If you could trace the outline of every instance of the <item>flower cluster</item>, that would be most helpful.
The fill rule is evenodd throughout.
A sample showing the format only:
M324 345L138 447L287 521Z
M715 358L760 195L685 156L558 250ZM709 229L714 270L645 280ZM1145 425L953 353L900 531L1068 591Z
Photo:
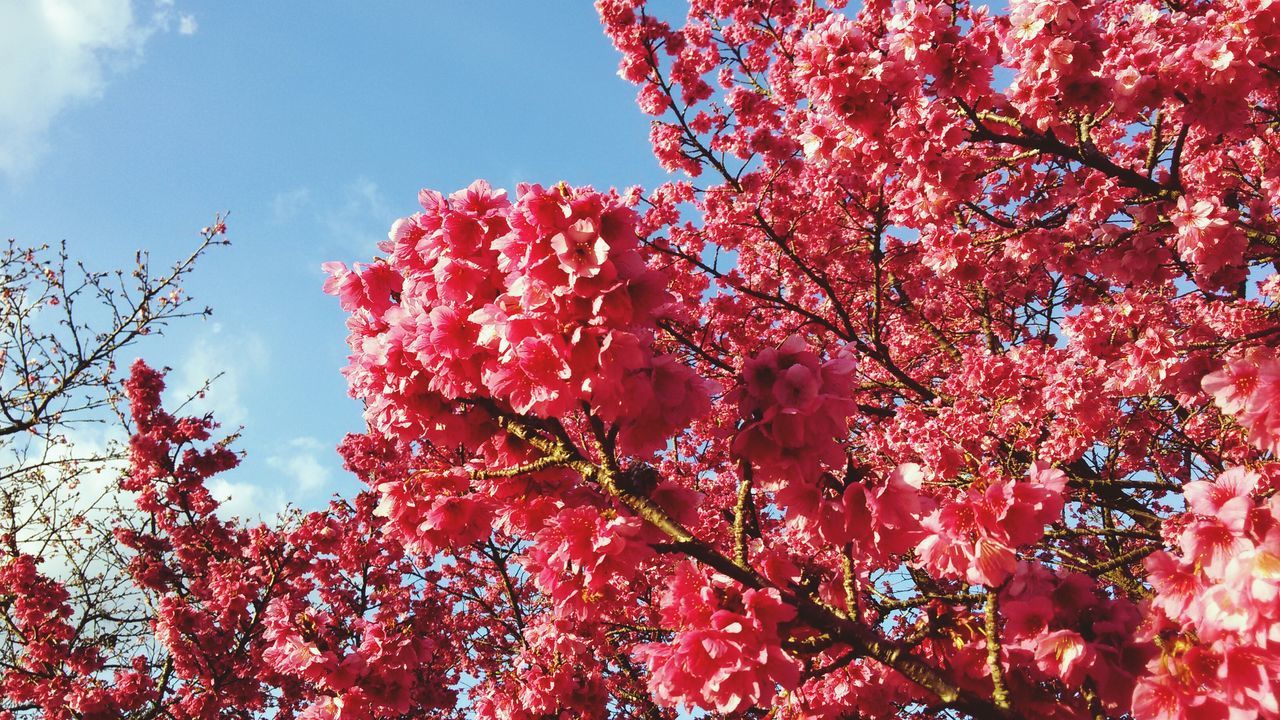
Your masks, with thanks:
M823 360L799 335L792 335L777 348L766 348L745 362L742 369L743 385L736 393L739 414L744 423L733 444L733 452L757 465L769 480L780 480L793 474L803 478L814 478L822 465L841 467L845 462L840 440L849 430L845 419L853 412L853 403L849 398L855 363L846 356Z
M526 563L536 585L556 604L559 614L566 617L599 617L608 613L608 605L629 592L623 583L636 575L641 566L652 554L643 522L634 517L623 517L591 507L566 507L548 520L544 528L532 538L533 545L526 556Z
M1247 245L1244 233L1235 223L1238 218L1238 212L1224 207L1216 197L1195 201L1183 195L1178 200L1170 219L1177 232L1176 245L1182 258L1204 275L1214 275L1224 268L1226 264L1241 256Z
M302 717L312 720L367 720L373 718L401 716L419 705L421 691L419 687L421 668L431 666L436 645L423 628L412 623L358 621L360 641L347 647L342 625L329 613L315 611L295 597L273 601L264 613L263 658L276 673L305 681L316 689L315 697Z
M542 718L610 718L606 708L607 692L598 675L602 665L598 652L599 643L592 638L576 635L571 626L542 618L526 627L523 633L525 642L510 666L496 669L474 692L476 717L482 720L538 720Z
M650 452L706 408L711 387L682 364L654 351L654 325L670 300L661 273L649 268L639 253L635 214L616 197L585 189L521 185L516 203L481 181L448 197L426 190L420 196L424 212L396 222L384 247L391 259L352 271L331 263L326 291L338 295L352 315L350 341L353 353L347 372L353 394L366 400L372 425L407 438L445 438L432 426L444 402L467 398L491 398L518 413L550 418L571 414L587 402L606 421L618 424L622 446L637 453Z
M491 504L483 494L470 492L470 482L465 472L458 470L448 470L437 473L423 471L413 472L406 477L380 483L375 486L382 499L374 513L386 519L385 530L417 552L428 555L437 548L455 545L465 545L488 536L493 517Z
M1007 92L1011 102L1025 115L1039 118L1040 129L1047 129L1063 103L1089 108L1104 93L1105 85L1097 72L1102 44L1096 21L1102 4L1090 2L1073 2L1053 3L1026 0L1010 3L1009 26L1002 34L1001 42L1005 61L1018 72ZM1049 88L1060 88L1060 94L1049 93Z
M1274 453L1280 450L1280 361L1272 350L1254 350L1245 356L1227 361L1222 369L1204 376L1202 383L1204 390L1211 395L1219 408L1225 413L1235 416L1248 431L1251 440L1255 446Z
M1186 486L1187 515L1172 518L1165 526L1174 552L1157 551L1145 561L1154 594L1149 630L1160 650L1134 695L1135 715L1146 718L1202 717L1280 717L1275 681L1280 675L1280 538L1280 500L1254 497L1264 478L1257 472L1236 466L1223 472L1216 479L1195 481Z
M1035 543L1043 536L1045 527L1059 518L1064 505L1065 473L1042 462L1036 462L1030 467L1026 480L1003 479L987 483L984 487L970 487L925 517L922 523L926 536L917 549L921 565L943 577L962 578L968 583L997 587L1013 574L1017 564L1017 548Z
M1138 606L1125 598L1111 598L1087 575L1066 571L1051 571L1037 564L1021 561L1000 595L1000 607L1004 616L1003 643L1010 667L1033 667L1043 676L1026 678L1032 683L1052 679L1071 687L1087 684L1095 690L1098 700L1108 713L1118 715L1129 711L1134 683L1151 654L1149 645L1135 639L1135 632L1142 618ZM1020 706L1036 705L1034 684L1015 689L1021 695ZM1057 708L1045 707L1044 712L1052 715Z
M780 626L795 618L795 610L781 601L777 590L740 589L726 577L708 574L687 564L679 567L663 600L663 621L677 632L671 642L638 645L633 651L650 667L649 686L659 704L671 706L704 707L728 714L772 699L779 687L786 690L796 686L802 665L781 648Z

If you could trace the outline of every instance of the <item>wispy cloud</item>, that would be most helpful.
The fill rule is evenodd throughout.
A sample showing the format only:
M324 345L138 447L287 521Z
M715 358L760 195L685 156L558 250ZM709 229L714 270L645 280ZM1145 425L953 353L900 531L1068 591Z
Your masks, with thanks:
M94 546L102 538L83 532L84 527L101 527L113 519L133 512L133 497L119 488L118 479L127 470L127 463L114 457L125 441L123 428L110 424L87 424L72 428L63 428L57 437L32 436L27 442L0 443L0 470L5 476L2 494L7 506L0 512L15 530L16 539L23 550L44 557L43 571L55 577L70 577L74 568L92 568L94 572L108 572L109 566L94 556ZM69 518L79 518L76 522L67 524Z
M294 219L307 207L310 201L310 190L304 186L291 190L277 193L272 200L272 213L276 222L284 222Z
M322 462L321 458L327 449L320 441L311 437L298 437L288 442L285 452L267 457L267 464L286 476L299 492L310 493L322 489L328 485L332 474L331 469Z
M365 177L358 177L344 188L338 201L319 217L327 233L342 246L367 252L379 241L384 238L394 216L376 183Z
M260 520L271 520L285 510L287 505L283 491L278 488L266 488L260 485L246 482L234 482L216 476L208 481L209 492L220 504L216 511L218 516L225 520L236 518L249 521Z
M224 330L220 324L214 323L207 332L197 337L174 372L170 393L177 402L195 397L188 409L196 413L212 412L215 419L225 427L233 428L245 424L248 414L244 401L246 386L253 375L261 374L269 361L269 353L266 345L260 337L247 333L233 333Z
M0 2L0 173L14 179L31 170L48 148L47 132L54 119L68 106L100 97L111 76L138 63L148 38L171 27L173 15L173 0L154 0L150 4L133 0L26 0ZM186 22L179 20L180 33Z
M192 35L196 33L198 29L198 23L195 17L190 14L183 14L179 17L178 28L178 32L183 35Z
M333 466L326 461L326 451L332 456L332 451L314 437L303 436L291 439L277 452L266 457L266 465L279 475L263 482L239 482L220 477L212 478L208 484L210 492L220 503L217 514L224 519L236 517L250 521L261 520L270 524L277 520L290 504L304 507L329 485L333 476Z

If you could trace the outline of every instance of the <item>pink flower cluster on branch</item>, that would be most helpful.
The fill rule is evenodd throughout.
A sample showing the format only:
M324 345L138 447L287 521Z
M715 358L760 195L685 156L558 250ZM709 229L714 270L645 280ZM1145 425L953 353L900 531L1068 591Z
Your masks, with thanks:
M8 701L21 707L38 708L49 720L69 720L76 718L99 720L122 717L154 702L158 692L143 657L137 657L130 666L107 672L103 655L96 647L77 643L78 630L70 595L62 584L40 572L35 558L29 555L8 557L0 566L0 597L13 639L21 644L19 666L6 668L0 673L0 692ZM0 711L0 717L14 717L10 711Z
M209 418L177 418L162 408L163 375L137 361L125 386L135 431L130 443L130 471L120 486L134 496L138 514L122 518L115 534L130 558L127 572L147 607L155 646L112 668L101 648L81 643L85 623L128 621L93 615L94 607L74 608L62 581L39 574L36 559L22 554L0 564L0 600L13 631L22 639L20 665L0 670L0 690L17 711L2 711L7 719L31 710L49 718L167 717L181 719L266 716L318 720L371 720L418 712L450 717L456 705L450 647L458 638L441 628L450 606L420 586L430 575L406 560L404 547L379 533L374 498L368 493L273 528L218 519L208 480L236 466L238 457L224 442L208 442L215 424Z
M691 707L706 706L721 713L730 713L771 701L778 689L789 691L797 686L802 665L782 649L779 625L794 620L795 610L782 602L777 590L737 590L730 579L719 575L708 578L704 572L688 564L678 567L664 601L663 622L677 633L669 643L641 645L634 650L650 667L650 686L657 698Z
M1025 482L1003 480L991 483L982 488L975 483L960 496L942 502L941 506L921 521L926 536L917 549L921 564L939 577L962 578L972 584L998 588L1013 572L1016 565L1016 548L1033 544L1040 540L1046 526L1059 519L1062 511L1066 477L1061 471L1042 463L1033 463Z
M710 385L654 349L655 324L670 301L661 273L647 266L637 250L636 214L617 197L583 188L522 186L514 203L481 181L448 197L426 190L420 197L424 212L397 222L383 248L390 259L350 271L340 264L327 264L331 277L326 286L352 314L350 344L359 350L347 372L355 395L369 400L368 417L374 427L409 439L426 438L448 444L447 428L429 428L442 405L462 399L491 399L518 413L550 419L572 413L585 403L616 427L622 447L639 452L654 450L707 405Z
M1213 479L1191 482L1184 489L1188 513L1170 519L1165 530L1172 551L1158 551L1145 560L1153 591L1152 614L1145 629L1159 649L1135 692L1135 708L1152 716L1196 713L1196 717L1280 717L1275 678L1280 677L1280 552L1280 501L1273 494L1274 468L1266 479L1249 469L1234 466ZM1270 499L1257 496L1265 491Z

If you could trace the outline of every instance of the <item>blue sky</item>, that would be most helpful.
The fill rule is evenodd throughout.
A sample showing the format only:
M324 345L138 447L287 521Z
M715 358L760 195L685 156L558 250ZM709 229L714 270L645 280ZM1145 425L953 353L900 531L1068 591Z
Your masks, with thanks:
M172 366L171 385L191 390L207 375L226 373L207 403L230 425L243 424L247 463L220 486L237 512L271 511L287 500L309 508L356 487L341 471L333 447L345 432L361 428L358 406L347 397L339 370L346 360L343 318L334 300L321 293L321 262L368 260L394 218L414 212L418 188L456 189L479 177L512 189L517 181L651 187L667 177L647 151L648 120L634 105L634 89L615 75L617 58L586 0L546 3L409 1L228 3L205 0L0 0L0 233L28 245L66 240L73 255L100 269L127 265L138 248L167 263L191 248L216 211L229 211L231 247L219 249L205 261L187 287L216 312L210 322L188 322L137 351L154 364Z

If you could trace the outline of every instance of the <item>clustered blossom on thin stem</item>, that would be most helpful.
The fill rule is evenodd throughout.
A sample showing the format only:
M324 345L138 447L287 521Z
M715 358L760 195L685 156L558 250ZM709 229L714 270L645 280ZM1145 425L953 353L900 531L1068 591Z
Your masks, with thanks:
M116 531L118 542L130 551L128 573L150 607L155 646L111 669L99 647L80 644L84 622L109 620L88 615L94 608L74 608L60 581L40 574L34 557L20 554L0 564L0 605L24 643L19 665L0 670L0 691L19 708L37 709L48 718L168 717L183 719L265 715L323 720L366 720L419 711L450 718L457 699L449 688L451 635L438 629L449 607L414 584L427 575L406 561L404 548L377 531L376 499L369 493L296 518L283 527L249 526L217 518L208 480L238 464L238 457L224 442L209 442L215 424L208 418L177 418L161 408L162 374L137 361L125 386L135 431L130 443L130 470L120 485L134 496L138 515L124 517Z
M1223 412L1237 417L1239 423L1249 430L1249 438L1255 446L1273 453L1280 449L1280 390L1280 362L1272 348L1255 350L1244 357L1229 359L1222 369L1205 376L1202 382L1205 392L1209 393Z
M1280 509L1280 500L1274 494L1274 475L1265 479L1255 471L1237 467L1225 471L1215 479L1189 482L1184 489L1188 513L1164 528L1171 551L1158 551L1144 561L1154 593L1147 632L1161 652L1148 666L1149 673L1139 681L1134 706L1151 715L1187 713L1187 708L1196 708L1197 717L1228 717L1244 714L1266 717L1280 714L1275 678L1280 677Z
M398 222L384 248L390 259L352 270L330 263L327 290L339 295L351 316L352 341L361 351L347 373L355 393L368 400L367 416L373 426L407 439L429 438L447 444L446 429L430 427L443 404L483 395L508 405L512 411L552 418L570 413L586 403L619 429L619 441L628 449L653 450L706 404L709 386L684 366L652 350L657 313L670 299L660 274L647 267L637 249L636 215L619 197L597 193L588 188L522 186L515 203L482 181L449 197L425 190L420 197L424 212ZM419 398L415 403L395 404L385 397L389 390Z
M731 713L772 700L779 686L783 691L793 690L799 681L800 663L782 650L779 625L794 619L795 610L782 602L778 590L737 590L726 576L707 576L689 564L679 566L664 600L663 622L677 632L670 642L636 646L635 651L651 669L649 684L656 697L691 706L707 704L720 713Z
M959 496L947 499L921 522L926 536L917 549L921 564L940 577L963 578L970 584L998 587L1013 573L1016 565L1016 548L1035 544L1043 536L1044 528L1061 516L1066 479L1063 472L1036 462L1030 469L1028 481L1001 480L982 487L976 483Z

